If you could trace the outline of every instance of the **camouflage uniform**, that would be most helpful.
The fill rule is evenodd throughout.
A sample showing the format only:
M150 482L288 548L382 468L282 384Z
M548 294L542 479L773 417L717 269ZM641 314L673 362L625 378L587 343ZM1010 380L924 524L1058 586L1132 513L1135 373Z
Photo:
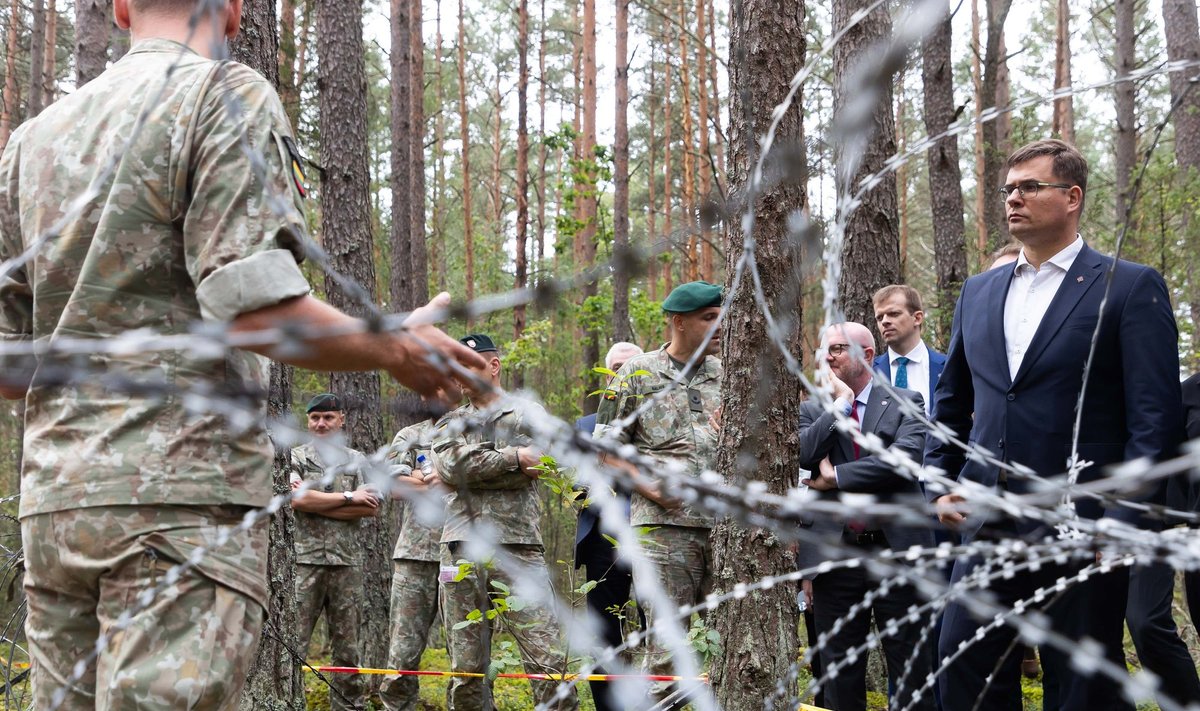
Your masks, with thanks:
M418 515L417 502L405 502L400 530L393 556L394 571L391 590L388 668L418 670L430 629L438 612L438 576L440 524ZM418 473L417 455L431 459L430 438L433 422L429 420L403 429L393 439L388 459L397 464L406 464ZM380 697L387 711L408 711L419 708L419 685L416 676L388 676L380 687ZM430 501L438 495L429 494Z
M334 666L359 666L361 659L358 637L363 596L361 520L344 521L314 513L297 511L295 544L297 565L296 584L301 649L307 651L317 619L324 610ZM327 484L315 486L313 490L328 493L355 491L362 483L362 475L354 463L364 461L360 452L344 448L344 457L325 463L315 444L311 442L291 450L292 471L306 481L320 481L332 475ZM337 693L330 693L330 708L334 711L345 709L365 710L365 687L361 674L332 674L331 680ZM327 445L320 449L328 455L331 448Z
M688 385L672 385L678 373L664 347L630 358L617 374L618 398L616 408L602 407L598 413L595 438L614 437L624 443L634 443L640 454L666 464L677 464L693 477L714 466L717 433L709 426L708 417L720 404L721 360L707 355ZM635 492L631 504L631 526L655 528L642 535L644 551L669 599L678 607L696 604L710 591L712 580L712 554L709 536L713 515L686 504L669 511ZM644 649L643 667L649 674L666 675L673 673L669 654L652 635ZM648 627L654 625L659 615L651 599L641 599ZM632 414L643 405L647 408L623 429L613 423ZM645 590L649 585L634 575L635 590ZM690 402L689 389L699 395L699 402ZM648 371L649 375L631 375L638 370Z
M292 175L290 130L277 94L266 80L242 64L208 60L177 43L153 39L139 42L109 70L16 129L0 160L0 259L21 262L0 278L0 337L5 343L114 338L139 328L181 337L197 321L220 322L309 292L298 265L306 232L300 190ZM27 397L20 513L26 560L27 632L34 669L33 707L45 708L72 673L73 664L160 573L271 497L271 446L261 427L267 361L245 351L181 348L165 351L113 351L66 359L4 358L0 371L36 368ZM234 708L259 634L266 595L266 528L258 526L211 553L173 587L180 597L159 595L125 633L117 633L59 708ZM237 408L251 407L250 426L230 424L219 410L185 410L183 392L226 394ZM241 145L261 154L257 173ZM39 243L60 222L58 234Z
M517 448L532 444L524 421L531 416L548 416L536 403L509 399L483 412L468 403L440 419L433 432L434 464L441 477L455 490L447 499L447 520L441 536L441 562L444 567L456 566L468 557L466 542L479 543L484 540L497 544L496 560L472 560L473 572L459 582L442 580L442 613L447 629L451 668L459 672L486 672L490 656L490 628L486 621L456 629L452 628L473 610L487 610L493 581L499 582L528 604L523 609L504 612L507 627L516 638L526 673L565 673L567 656L561 643L559 623L553 605L521 594L519 589L532 585L551 596L552 587L544 558L540 528L540 506L536 482L519 470ZM478 678L452 678L447 692L450 711L476 711L493 708L490 685ZM533 681L534 700L553 709L577 709L578 703L573 689L567 699L555 702L556 681ZM448 430L451 421L471 417L474 423L463 434L453 435Z

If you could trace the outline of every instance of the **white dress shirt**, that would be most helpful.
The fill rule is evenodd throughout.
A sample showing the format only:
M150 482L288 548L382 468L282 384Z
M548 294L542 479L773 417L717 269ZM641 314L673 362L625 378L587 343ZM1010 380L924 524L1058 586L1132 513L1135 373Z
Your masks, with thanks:
M898 365L895 361L901 357L906 357L910 360L907 364L907 389L920 393L923 397L926 414L930 415L932 405L930 387L930 361L928 348L923 340L919 340L917 345L907 354L901 354L888 347L888 360L890 367L891 381L894 386Z
M1010 377L1015 378L1030 344L1065 276L1083 247L1083 239L1077 235L1076 240L1045 262L1038 268L1034 268L1027 260L1023 249L1018 257L1005 302L1004 319L1004 333Z

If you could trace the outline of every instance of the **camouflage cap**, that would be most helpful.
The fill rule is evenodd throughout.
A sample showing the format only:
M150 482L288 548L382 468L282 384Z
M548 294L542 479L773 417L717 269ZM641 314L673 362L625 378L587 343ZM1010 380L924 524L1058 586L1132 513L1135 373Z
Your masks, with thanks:
M336 395L329 393L322 393L312 398L308 403L306 407L306 413L318 412L328 412L332 411L339 412L344 411L344 407L340 399Z
M460 342L479 353L494 352L498 352L498 348L490 337L482 334L471 334L459 339Z
M710 307L720 307L722 303L722 286L702 281L694 281L676 286L663 302L661 307L664 312L675 313L687 313Z

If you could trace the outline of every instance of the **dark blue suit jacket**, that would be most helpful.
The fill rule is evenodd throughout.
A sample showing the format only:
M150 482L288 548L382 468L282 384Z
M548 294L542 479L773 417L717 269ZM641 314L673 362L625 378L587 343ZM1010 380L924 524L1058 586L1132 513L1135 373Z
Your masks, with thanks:
M929 389L931 399L935 391L946 360L946 355L931 348L926 345L929 356ZM874 358L873 365L875 370L887 377L889 383L893 382L888 354L886 352Z
M1163 277L1148 267L1124 261L1117 262L1102 320L1099 312L1107 275L1115 260L1084 246L1069 270L1035 334L1015 378L1009 376L1003 322L1006 297L1014 268L994 269L966 280L957 304L946 362L934 398L933 419L952 428L958 437L985 447L1003 461L1022 463L1044 477L1066 472L1076 408L1093 331L1100 320L1099 339L1087 385L1079 442L1079 457L1094 464L1081 472L1080 482L1101 478L1107 465L1142 457L1157 459L1171 455L1181 438L1182 418L1176 326ZM925 464L945 470L950 478L969 479L991 487L997 485L999 468L977 460L968 460L961 449L930 436L926 443ZM1126 507L1112 506L1104 511L1098 501L1075 497L1080 515L1092 519L1104 515L1134 523L1138 515ZM1150 486L1125 498L1161 501L1163 486ZM970 515L962 532L968 539L978 532L984 517ZM1030 490L1024 481L1010 476L1007 489L1019 493ZM927 486L930 500L944 493L938 486Z

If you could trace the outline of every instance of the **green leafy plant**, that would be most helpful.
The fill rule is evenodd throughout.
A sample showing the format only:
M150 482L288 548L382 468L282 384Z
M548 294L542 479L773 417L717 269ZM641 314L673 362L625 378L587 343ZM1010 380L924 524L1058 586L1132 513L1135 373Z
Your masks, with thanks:
M721 650L721 637L717 631L708 628L702 617L695 616L687 635L688 642L701 658L702 662L707 665L710 661Z

